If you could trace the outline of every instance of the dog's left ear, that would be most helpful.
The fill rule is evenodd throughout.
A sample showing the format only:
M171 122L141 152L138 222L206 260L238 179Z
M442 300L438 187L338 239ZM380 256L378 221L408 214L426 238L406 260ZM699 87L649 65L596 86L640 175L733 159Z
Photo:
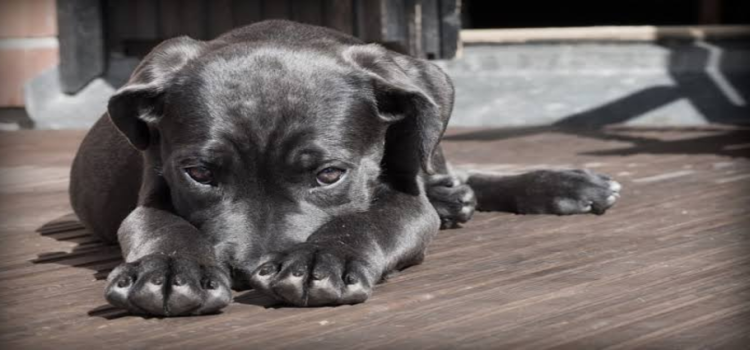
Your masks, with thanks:
M133 72L128 83L116 92L110 99L108 103L108 113L112 122L121 133L126 137L133 147L142 151L149 147L153 141L152 130L161 118L163 110L163 97L165 92L170 86L175 75L193 59L201 53L204 43L184 36L167 40L161 43L148 54Z
M415 174L419 172L419 164L426 173L433 173L432 164L432 157L446 127L452 105L453 88L445 73L431 63L406 56L395 54L376 44L351 46L343 52L344 59L370 76L380 118L391 124L386 135L386 152L385 159L387 170Z

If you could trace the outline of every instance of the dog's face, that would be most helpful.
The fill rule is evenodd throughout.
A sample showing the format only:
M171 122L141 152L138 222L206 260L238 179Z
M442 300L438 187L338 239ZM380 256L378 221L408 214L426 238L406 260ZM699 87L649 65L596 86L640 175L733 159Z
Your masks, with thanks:
M386 167L391 173L411 178L427 164L444 126L432 115L420 121L419 113L434 113L434 103L412 86L403 74L375 62L385 61L381 49L368 49L326 55L310 50L295 51L283 48L235 46L206 53L206 46L185 38L189 41L156 49L140 66L129 84L110 100L109 114L115 124L134 146L145 151L166 184L174 211L205 233L213 240L222 261L251 270L263 254L287 249L290 245L304 241L332 217L365 212L383 184L381 167Z
M295 243L302 242L330 217L367 210L377 186L387 124L378 118L374 97L364 92L367 82L349 69L323 57L311 58L299 53L268 49L203 61L180 73L164 98L163 116L159 126L161 136L159 154L163 176L169 185L175 212L226 246L225 251L241 260L270 251L282 250Z

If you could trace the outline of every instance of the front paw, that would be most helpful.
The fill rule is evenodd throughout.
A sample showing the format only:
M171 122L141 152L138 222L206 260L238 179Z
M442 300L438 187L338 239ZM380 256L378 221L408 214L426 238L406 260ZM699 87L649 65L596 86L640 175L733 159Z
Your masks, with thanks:
M441 223L441 229L450 229L459 227L459 224L464 223L470 220L476 208L477 203L475 194L471 188L466 184L460 181L458 177L450 175L440 174L428 177L425 186L428 198L440 217Z
M136 262L124 263L112 271L108 277L105 298L113 305L126 309L135 314L158 316L180 316L213 313L227 306L231 300L228 275L218 267L201 265L194 261L187 259L155 254L144 257Z
M370 296L375 275L365 262L358 259L354 253L344 248L335 248L309 243L304 243L291 250L283 253L267 257L265 262L253 273L251 281L253 287L281 301L296 306L314 306L354 304L363 302Z
M522 186L526 189L525 193L517 198L517 208L519 213L526 214L549 214L566 215L591 213L600 215L613 206L620 196L621 185L608 176L596 173L589 170L542 170L521 175L527 183Z

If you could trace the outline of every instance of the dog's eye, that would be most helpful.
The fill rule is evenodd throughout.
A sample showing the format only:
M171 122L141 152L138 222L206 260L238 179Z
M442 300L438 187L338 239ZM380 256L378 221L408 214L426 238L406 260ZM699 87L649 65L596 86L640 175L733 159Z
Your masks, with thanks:
M210 184L213 180L213 175L211 171L207 168L202 166L193 167L185 168L185 172L195 181L202 184Z
M316 177L317 181L321 186L325 186L333 184L339 181L345 173L346 171L342 169L334 167L329 167L322 170L318 173Z

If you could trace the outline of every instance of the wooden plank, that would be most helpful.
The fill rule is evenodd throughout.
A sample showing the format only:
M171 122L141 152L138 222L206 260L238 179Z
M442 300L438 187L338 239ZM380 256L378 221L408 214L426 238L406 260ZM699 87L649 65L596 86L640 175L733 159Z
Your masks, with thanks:
M337 30L347 34L354 35L354 0L323 0L323 25Z
M440 0L440 8L441 58L446 59L455 58L460 50L461 44L460 29L461 31L461 0Z
M422 0L408 0L404 2L405 11L406 29L407 33L406 40L409 54L414 57L425 58L426 56L423 49L423 4Z
M232 0L232 7L233 23L234 27L238 27L247 25L261 20L262 16L262 0Z
M61 88L64 93L72 94L77 92L92 80L104 73L106 66L106 60L103 27L103 11L101 2L97 0L58 0L57 4L60 60L59 68Z
M382 0L355 0L355 15L356 21L355 32L356 36L366 42L378 42L383 40L382 5Z
M181 13L182 9L181 2L177 0L159 0L158 6L159 10L159 36L164 39L175 37L183 34L181 22Z
M259 348L410 348L633 348L748 348L747 318L750 313L750 151L750 129L731 127L673 128L609 128L596 131L537 127L526 129L449 129L443 142L445 153L458 169L522 171L535 168L586 167L612 175L624 185L621 201L604 216L529 216L479 212L464 228L441 232L431 245L425 263L408 269L377 286L371 299L360 305L330 308L286 308L254 291L238 293L234 301L222 314L202 317L151 319L129 316L109 306L102 298L103 278L119 261L117 247L101 245L74 221L67 198L67 181L58 181L59 174L66 174L83 132L49 131L0 132L0 303L0 344L5 348L44 348L54 343L56 349L100 347L115 348L242 348L250 344Z
M393 50L403 53L409 53L409 36L407 11L406 10L407 3L400 0L382 0L381 10L382 34L381 43Z
M106 28L105 32L106 36L107 50L121 53L124 52L123 40L128 37L129 26L131 26L130 21L130 14L127 8L127 2L115 0L107 0L105 3L105 19L104 24Z
M207 5L208 0L181 0L181 10L180 14L181 34L187 35L196 39L208 39L209 28L208 27L208 3Z
M208 38L208 5L206 0L159 0L160 36L165 39L182 35L186 35L196 39L204 39Z
M291 19L299 22L317 25L323 25L323 0L290 0L291 15Z
M127 2L128 16L130 20L125 26L131 30L127 32L126 39L132 39L153 40L158 38L158 21L157 2L150 0L132 0Z
M234 16L233 12L239 10L233 7L235 0L214 0L208 2L208 38L212 39L230 30L234 27Z
M113 41L109 45L125 55L143 57L155 46L160 42L159 34L158 3L151 0L136 0L127 2L119 1L108 1L114 4L109 7L109 13L113 18L113 24L108 24L108 28L112 29L111 37Z
M441 47L440 43L441 33L441 29L439 15L439 0L421 0L422 16L422 29L423 57L430 59L441 58Z
M263 11L263 19L290 19L292 16L291 9L290 0L264 0L262 7Z

